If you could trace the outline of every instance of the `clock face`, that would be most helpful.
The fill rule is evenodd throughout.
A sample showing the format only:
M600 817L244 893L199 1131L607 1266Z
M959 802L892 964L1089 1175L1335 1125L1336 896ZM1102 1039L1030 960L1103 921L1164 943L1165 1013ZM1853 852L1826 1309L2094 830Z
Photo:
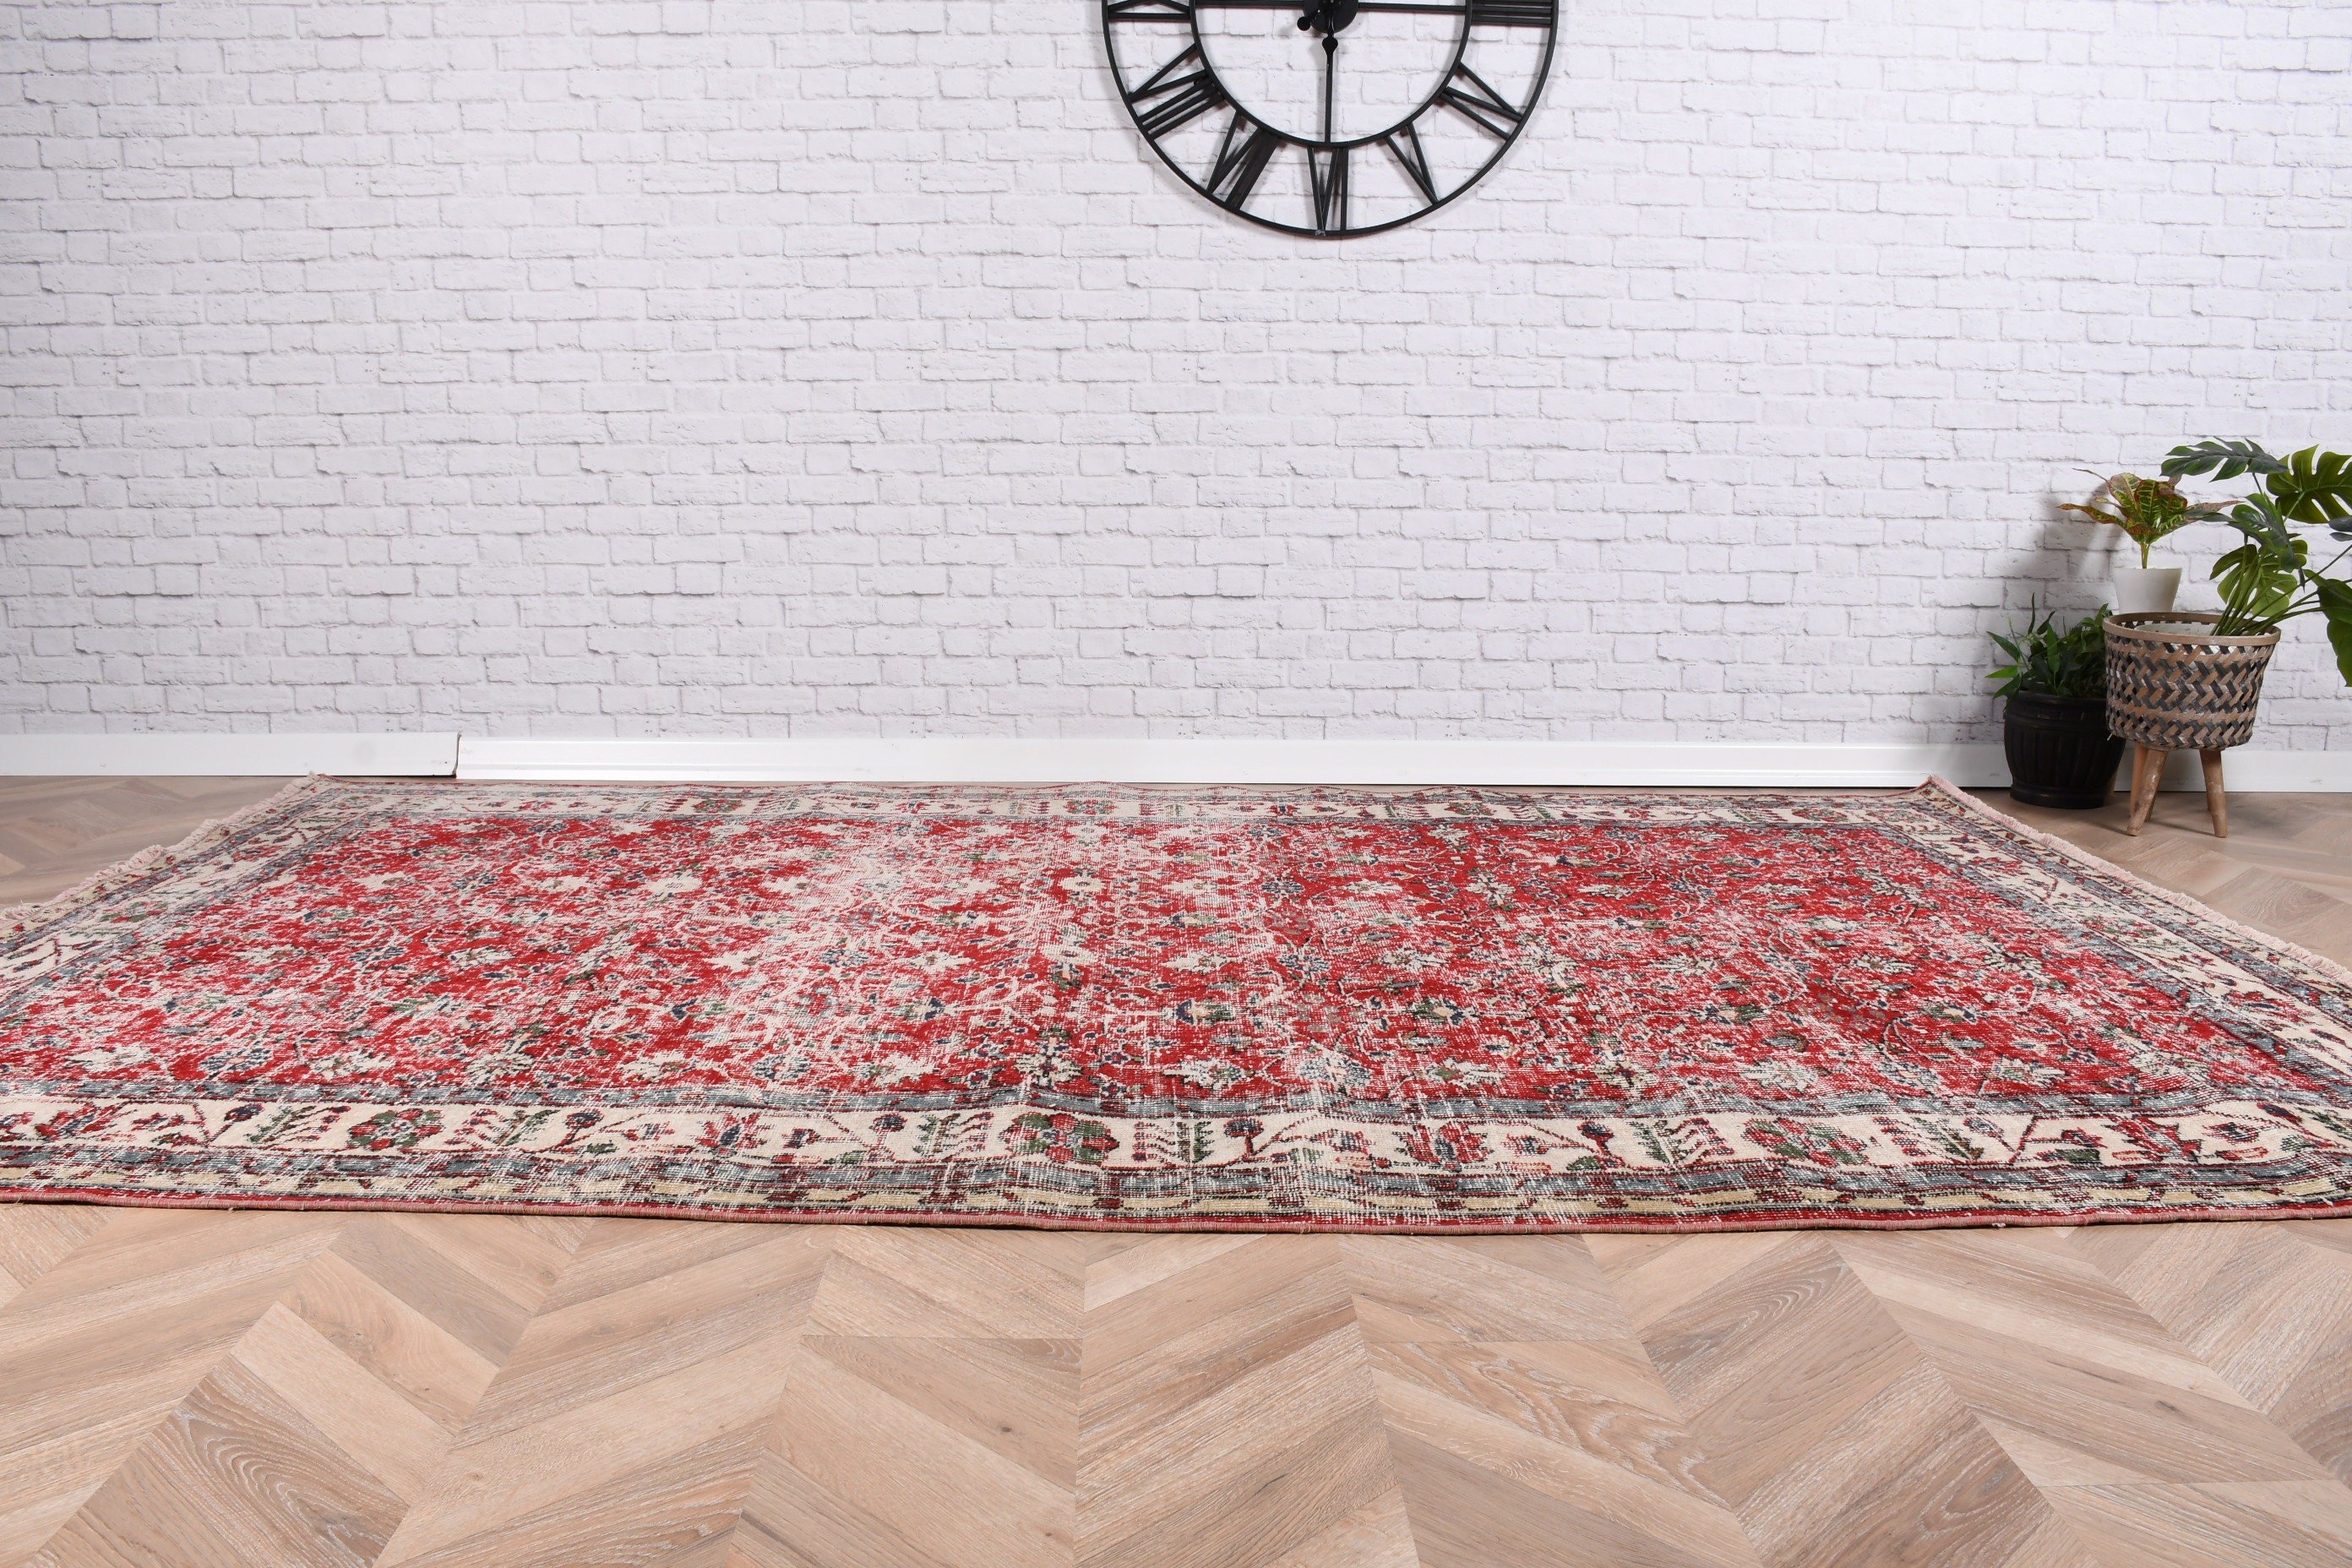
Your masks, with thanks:
M1558 0L1100 0L1110 63L1129 114L1159 155L1195 190L1240 216L1285 232L1327 238L1372 233L1411 221L1459 196L1497 163L1531 115L1553 52Z

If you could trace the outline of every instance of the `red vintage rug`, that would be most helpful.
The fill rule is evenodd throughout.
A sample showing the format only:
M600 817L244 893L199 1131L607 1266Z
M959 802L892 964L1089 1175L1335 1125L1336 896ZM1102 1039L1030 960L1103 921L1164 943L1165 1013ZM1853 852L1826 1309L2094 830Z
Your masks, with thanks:
M2352 975L2121 874L1937 786L1891 795L525 785L315 781L0 924L0 1196L131 1203L478 1209L1083 1226L1476 1230L1945 1225L2352 1213Z

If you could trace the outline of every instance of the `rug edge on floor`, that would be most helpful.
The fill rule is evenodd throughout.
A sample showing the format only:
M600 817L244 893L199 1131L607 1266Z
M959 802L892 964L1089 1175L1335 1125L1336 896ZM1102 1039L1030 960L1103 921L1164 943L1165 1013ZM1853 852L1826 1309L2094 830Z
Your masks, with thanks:
M469 1199L376 1195L356 1192L322 1195L251 1191L201 1193L21 1185L0 1153L0 1195L32 1201L87 1202L126 1205L585 1215L772 1220L791 1223L882 1223L1070 1229L1492 1234L1593 1231L1658 1233L1814 1228L1879 1229L2269 1217L2324 1217L2352 1214L2352 1189L2339 1183L2326 1196L2306 1183L2300 1203L2275 1194L2246 1205L2202 1205L2019 1209L1957 1206L1933 1214L1880 1215L1760 1203L1740 1214L1622 1215L1559 1213L1514 1219L1297 1214L1288 1215L1059 1214L1016 1211L910 1210L697 1205L688 1203ZM1797 797L1813 803L1941 798L1997 832L2050 851L2095 879L2107 881L2341 984L2352 987L2352 970L2285 939L2246 926L2195 899L2149 881L2067 841L2009 816L1939 777L1909 790L1705 792ZM374 783L317 775L297 780L229 816L203 825L174 845L151 847L52 897L0 911L0 933L11 938L63 920L164 868L195 857L310 796ZM1566 793L1581 797L1651 797L1699 792L1621 790L1561 792L1532 787L1522 790L1478 789L1477 796L1539 799ZM647 784L579 786L625 791L772 790L781 786ZM1041 796L1133 787L1113 785L956 786L939 789L1024 789ZM401 781L415 789L490 787L469 781ZM1315 795L1316 787L1237 788L1255 795ZM887 793L908 786L847 785L845 790Z

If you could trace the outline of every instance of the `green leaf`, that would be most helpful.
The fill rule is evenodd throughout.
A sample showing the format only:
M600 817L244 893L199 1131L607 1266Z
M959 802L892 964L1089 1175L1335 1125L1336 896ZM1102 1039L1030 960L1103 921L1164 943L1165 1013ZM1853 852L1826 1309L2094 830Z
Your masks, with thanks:
M2214 563L2210 574L2226 602L2235 603L2250 590L2247 580L2250 575L2258 575L2261 569L2261 552L2258 545L2250 542L2225 553Z
M2229 442L2210 438L2198 443L2176 447L2167 456L2161 470L2167 479L2206 476L2223 482L2249 472L2265 476L2284 471L2285 464L2252 441Z
M2301 583L2301 541L2289 538L2285 551L2273 551L2265 536L2249 532L2249 542L2226 553L2215 564L2212 574L2225 604L2233 613L2232 625L2239 617L2266 626L2284 615Z
M2281 558L2293 555L2299 542L2274 499L2257 491L2236 505L2229 513L2226 521L2266 552Z
M2085 503L2063 503L2061 510L2074 511L2101 523L2117 527L2141 546L2144 559L2148 547L2200 516L2169 479L2147 479L2126 472L2106 478Z
M1996 694L2006 697L2021 691L2074 697L2096 697L2105 691L2105 608L2061 631L2053 615L2042 615L2030 607L2025 628L2012 636L1990 634L2012 662L1991 672L1990 679L2000 683Z
M2328 640L2336 657L2340 675L2348 687L2352 687L2352 585L2332 578L2315 577L2313 581L2326 621Z
M2352 457L2337 453L2323 453L2315 446L2290 456L2282 472L2267 475L2264 485L2284 517L2300 523L2334 523L2352 518Z

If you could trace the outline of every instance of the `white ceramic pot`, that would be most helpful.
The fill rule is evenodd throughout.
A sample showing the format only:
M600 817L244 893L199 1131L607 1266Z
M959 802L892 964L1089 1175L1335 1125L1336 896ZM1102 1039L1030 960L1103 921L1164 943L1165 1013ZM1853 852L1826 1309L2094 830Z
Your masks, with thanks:
M2181 575L2181 568L2117 568L2113 573L2114 610L2116 614L2164 613L2173 610Z

